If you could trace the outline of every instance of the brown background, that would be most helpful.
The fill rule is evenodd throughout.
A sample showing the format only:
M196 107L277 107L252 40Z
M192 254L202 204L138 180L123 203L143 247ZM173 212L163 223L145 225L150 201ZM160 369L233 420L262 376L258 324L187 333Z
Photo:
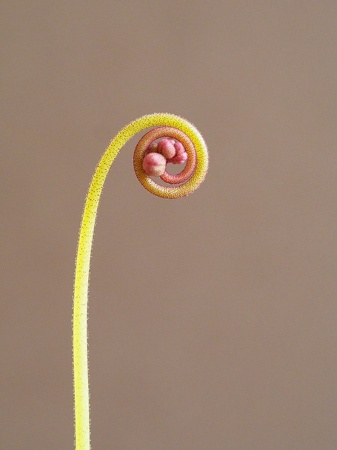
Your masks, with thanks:
M95 166L108 142L121 127L144 113L167 111L187 117L201 130L209 146L211 165L205 184L193 196L177 201L165 201L149 195L137 182L131 164L134 142L121 152L109 175L100 207L93 254L90 299L90 346L92 437L93 449L140 450L330 450L337 449L337 376L336 271L337 266L336 109L337 1L175 1L39 1L2 1L2 23L1 214L1 395L0 448L6 450L73 449L71 338L72 283L78 229L86 191Z

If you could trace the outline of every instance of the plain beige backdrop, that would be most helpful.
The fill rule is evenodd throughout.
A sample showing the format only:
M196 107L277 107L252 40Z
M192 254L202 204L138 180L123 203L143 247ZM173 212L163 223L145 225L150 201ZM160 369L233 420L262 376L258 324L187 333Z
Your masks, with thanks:
M337 107L337 4L335 0L179 1L4 1L1 6L1 195L1 390L0 450L71 450L73 446L71 323L73 273L78 231L84 200L93 170L109 141L121 127L141 115L153 112L170 112L184 116L201 130L210 149L210 171L204 184L193 196L172 202L152 197L140 186L132 171L132 153L136 140L123 149L109 173L99 211L92 260L89 327L92 434L92 450L335 450L337 446L337 244L336 131Z

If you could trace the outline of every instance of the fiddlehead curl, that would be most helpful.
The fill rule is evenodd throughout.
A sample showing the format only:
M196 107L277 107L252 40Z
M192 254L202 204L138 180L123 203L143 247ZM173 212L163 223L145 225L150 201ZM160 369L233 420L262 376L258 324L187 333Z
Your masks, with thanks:
M134 169L139 180L148 191L160 197L167 198L178 198L188 195L196 189L204 179L208 168L208 155L206 145L201 135L195 127L184 119L171 114L161 113L143 116L123 128L110 143L97 166L90 185L86 200L80 229L76 261L74 288L73 329L73 352L75 428L76 450L90 450L90 442L89 395L87 341L87 313L90 260L96 217L100 198L106 177L113 162L118 153L125 143L137 133L147 128L155 127L140 140L136 147L134 157ZM167 162L178 163L187 162L185 167L179 175L171 175L166 170ZM161 186L151 179L151 175L158 175L166 182L170 184L174 183L179 185L173 187ZM160 139L159 143L154 141Z
M199 169L199 175L191 179L197 167L198 160L195 148L190 138L178 128L170 127L159 127L151 130L142 137L135 148L134 157L134 167L136 175L141 184L150 192L158 196L166 198L177 198L188 195L196 189L204 179L206 172ZM186 165L180 173L174 175L167 172L166 167L167 163L180 164L186 162ZM165 183L180 185L175 187L166 187L158 184L149 177L152 175L158 175ZM161 138L159 142L154 142L159 138Z

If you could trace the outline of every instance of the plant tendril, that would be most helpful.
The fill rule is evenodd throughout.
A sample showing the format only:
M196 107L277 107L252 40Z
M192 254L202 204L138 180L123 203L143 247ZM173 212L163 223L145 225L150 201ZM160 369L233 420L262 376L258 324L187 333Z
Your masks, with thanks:
M165 113L159 113L140 117L122 129L111 142L99 162L92 179L86 199L82 219L79 236L75 271L73 317L73 356L75 431L76 450L90 450L89 385L87 339L87 315L90 260L96 217L100 198L104 183L112 163L120 150L131 137L145 129L155 127L141 138L135 149L133 162L136 175L141 184L150 192L157 196L164 198L179 198L190 194L201 184L205 177L208 167L208 155L206 145L201 135L195 127L186 120L174 115ZM187 162L180 174L176 175L169 174L166 170L166 163L178 163ZM144 169L149 162L149 167L153 169L151 173L158 172L163 181L177 186L162 186L156 183ZM159 139L159 143L154 142Z

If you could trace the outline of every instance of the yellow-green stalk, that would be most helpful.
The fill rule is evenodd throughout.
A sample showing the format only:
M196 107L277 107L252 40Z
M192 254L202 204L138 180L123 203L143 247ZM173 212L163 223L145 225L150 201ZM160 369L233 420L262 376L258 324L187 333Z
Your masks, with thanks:
M144 158L144 149L134 158L134 165L137 177L147 190L156 195L165 198L178 198L187 195L195 190L203 180L206 174L208 166L208 155L206 145L201 135L195 127L186 120L174 115L165 113L160 113L142 116L123 128L110 143L102 157L94 173L87 195L80 229L76 262L74 289L73 322L73 354L74 388L75 432L76 450L90 450L89 389L88 377L87 322L88 289L90 266L90 259L97 211L102 190L105 180L111 166L119 151L129 139L142 130L152 127L174 127L187 136L194 146L196 158L196 164L193 174L185 183L175 187L166 187L158 185L147 175L142 166L142 158Z

